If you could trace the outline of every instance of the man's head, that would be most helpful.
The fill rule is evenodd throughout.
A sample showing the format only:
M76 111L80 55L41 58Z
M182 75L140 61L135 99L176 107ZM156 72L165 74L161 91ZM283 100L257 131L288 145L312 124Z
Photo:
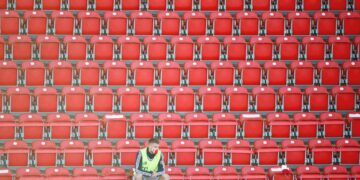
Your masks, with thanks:
M153 154L157 154L159 147L159 140L155 138L151 138L148 142L148 144L149 152Z

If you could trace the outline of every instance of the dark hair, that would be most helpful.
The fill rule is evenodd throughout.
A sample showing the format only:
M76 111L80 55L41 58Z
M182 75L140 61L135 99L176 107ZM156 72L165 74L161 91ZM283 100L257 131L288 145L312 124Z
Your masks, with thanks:
M150 140L149 138L148 144L155 143L155 144L159 144L159 139L155 138L151 138Z

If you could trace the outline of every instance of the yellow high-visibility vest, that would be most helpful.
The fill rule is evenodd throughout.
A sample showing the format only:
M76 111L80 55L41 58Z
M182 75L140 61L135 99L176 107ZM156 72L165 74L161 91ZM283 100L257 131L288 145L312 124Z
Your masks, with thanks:
M147 148L144 148L140 150L140 151L142 155L142 164L141 168L143 171L156 172L157 172L158 168L158 166L161 156L161 152L159 149L158 152L151 161L149 159L147 155Z

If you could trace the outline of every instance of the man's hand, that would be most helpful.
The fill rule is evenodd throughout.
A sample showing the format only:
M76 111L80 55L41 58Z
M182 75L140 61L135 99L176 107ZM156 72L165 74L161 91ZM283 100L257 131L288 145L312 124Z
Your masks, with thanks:
M153 172L152 176L154 179L157 175L157 173L155 172Z

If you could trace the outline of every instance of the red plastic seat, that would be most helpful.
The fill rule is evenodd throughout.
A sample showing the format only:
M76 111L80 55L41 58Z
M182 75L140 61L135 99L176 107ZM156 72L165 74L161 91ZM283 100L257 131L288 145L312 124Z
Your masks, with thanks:
M289 15L288 13L287 18L290 23L291 34L294 35L310 35L311 33L311 19L308 13L306 12L289 12Z
M351 59L352 50L351 45L350 39L348 37L344 36L330 36L328 40L329 46L329 47L331 50L331 59L334 60L347 60Z
M31 110L30 91L28 88L24 87L8 87L7 90L6 94L8 102L10 105L9 109L11 113L12 112L28 112Z
M200 167L198 167L192 166L194 167L190 167L186 168L186 177L189 179L211 179L211 177L212 177L208 168L199 166Z
M0 114L0 129L3 133L0 134L0 138L5 140L8 139L15 139L16 133L16 122L15 117L11 114Z
M89 93L89 97L91 102L92 108L94 112L110 112L114 110L115 109L114 106L115 102L114 99L114 95L111 88L105 87L91 87Z
M272 60L273 58L273 44L272 40L268 37L267 36L263 37L257 36L252 36L250 39L250 44L252 47L253 59L256 60Z
M8 4L7 0L3 0L1 1L0 2L0 9L7 9L8 5ZM6 174L6 173L5 172L5 174Z
M195 50L195 46L193 40L188 36L173 36L170 43L171 43L173 54L175 60L193 60L194 58Z
M339 1L334 0L330 0L327 2L328 8L328 9L332 11L335 10L347 10L348 6L348 1L346 0L339 0L341 1L337 0Z
M110 114L106 114L103 116L102 123L106 130L106 137L109 138L126 138L127 136L128 123L125 116L122 114L112 113L108 113Z
M314 87L309 87L305 89L305 94L308 98L308 103L310 112L311 111L327 111L329 107L329 95L326 88L321 86L312 86Z
M22 167L24 168L20 168L16 169L16 179L24 179L33 180L37 179L42 180L44 179L41 174L40 169L39 169L36 167Z
M16 0L12 3L14 3L14 8L17 10L32 10L34 9L36 5L36 1L34 0Z
M219 60L220 58L221 52L220 41L214 36L202 36L197 39L197 44L198 50L200 54L200 60Z
M223 165L224 155L225 150L223 148L222 144L220 140L207 139L203 139L199 141L199 147L201 158L202 156L203 165Z
M95 5L95 9L98 10L102 10L109 11L117 9L117 1L115 0L95 0L94 5Z
M184 174L181 169L182 168L169 166L167 167L165 167L165 173L169 175L171 179L178 180L183 180L184 178Z
M3 86L16 86L18 83L18 69L16 62L12 61L5 61L0 63L0 85Z
M104 17L104 23L106 27L106 31L108 35L126 35L127 33L127 31L128 23L126 14L124 12L106 11L104 14L103 19ZM100 2L102 1L98 1L96 2ZM103 3L98 3L101 4Z
M226 100L225 100L227 107L227 108L230 112L235 111L248 111L249 107L249 100L247 88L234 86L235 87L230 87L226 88L224 93L225 95Z
M11 50L11 54L10 55L12 60L31 60L33 56L32 51L32 41L30 37L29 36L21 35L18 36L12 35L8 37L8 48L12 49Z
M282 149L282 153L283 151L285 155L286 164L302 164L302 165L306 163L307 151L307 149L303 141L301 140L286 139L282 141L281 145Z
M229 166L218 166L213 169L213 175L215 179L238 179L239 177L238 178L238 173L235 167Z
M174 10L177 11L192 11L193 9L194 4L193 0L174 0L173 2Z
M191 62L186 62L184 65L184 74L186 78L188 86L189 85L207 85L208 79L208 70L205 62L201 61L195 61Z
M220 6L221 6L220 4L220 0L200 0L199 3L201 12L202 11L218 11Z
M72 129L74 125L73 121L71 120L69 115L68 114L60 113L52 113L47 116L47 120L46 121L49 128L49 135L50 139L70 139L72 136Z
M73 170L73 177L80 180L95 179L99 179L98 172L97 174L97 169L93 167L75 167Z
M1 36L0 39L0 60L4 60L5 58L5 53L6 55L5 50L5 41ZM1 31L1 27L0 29Z
M145 49L147 58L149 60L166 60L168 56L167 51L168 53L168 46L165 38L160 36L147 36L149 37L145 37L143 42L144 44Z
M168 61L166 62L162 61L157 63L157 72L159 77L161 81L161 85L164 86L178 86L180 85L182 80L181 73L180 65L176 62L172 61Z
M114 152L115 152L110 141L104 140L93 140L88 142L88 151L91 161L92 166L112 166L114 161L113 158Z
M304 112L302 113L295 113L293 117L294 123L297 129L297 131L296 133L298 138L316 138L318 135L318 127L320 124L319 120L316 117L313 113Z
M210 129L211 125L207 115L203 113L190 113L185 115L184 119L186 123L187 127L187 132L189 136L189 138L209 138L210 134Z
M13 176L12 171L10 169L6 168L0 168L0 177L5 180L12 180Z
M333 137L337 138L340 137L344 137L345 133L345 121L342 117L341 113L335 112L324 112L320 114L320 119L322 126L323 124L324 137L329 138L333 138Z
M213 34L216 35L232 35L233 33L233 19L230 13L226 12L213 12L210 14L210 18L212 25Z
M295 0L277 0L276 3L276 9L279 11L295 11L297 8L297 1Z
M291 129L293 124L290 120L290 118L288 114L286 113L270 113L266 115L266 122L269 127L269 131L271 139L272 138L291 138Z
M317 68L320 75L320 83L323 85L339 85L341 80L340 67L336 62L332 61L319 61L317 64Z
M43 120L40 114L21 114L19 117L19 127L23 128L22 129L22 137L25 139L43 139L41 138L45 137L45 125Z
M242 35L258 35L259 33L260 27L260 23L258 15L257 16L256 12L238 12L236 15L236 20L239 26L239 34Z
M359 164L359 159L360 147L359 142L353 139L338 139L336 142L337 151L340 153L340 164Z
M157 14L157 18L160 29L160 34L163 35L179 35L181 32L181 19L178 13L169 11L164 11L166 12L160 12ZM161 0L163 1L165 0Z
M138 141L136 140L120 139L122 140L118 140L116 144L116 152L118 152L119 156L119 164L122 165L131 165L135 164L137 152L140 150L140 145Z
M79 61L76 65L76 67L77 73L79 77L79 81L81 85L99 85L100 83L100 68L98 63L93 61Z
M51 14L51 18L53 27L54 29L54 33L58 35L72 35L75 31L75 19L71 11L53 11Z
M283 112L284 111L302 111L303 107L303 94L300 88L299 88L295 86L284 86L279 89L279 95L281 99L281 104Z
M97 114L91 113L80 113L75 115L74 120L76 124L78 136L78 138L98 138L101 134L100 130L101 126L101 122L99 120L99 116L98 118Z
M63 8L62 0L42 0L41 3L41 9L44 10L59 10Z
M315 25L316 23L317 29L317 34L320 35L335 35L337 31L336 17L335 16L332 12L327 12L323 11L325 12L315 12L313 16L314 20Z
M220 89L216 87L203 86L198 90L199 100L202 111L221 111L223 108L223 95Z
M60 143L60 148L63 155L64 165L65 166L84 166L85 164L85 151L86 153L85 147L82 141L76 140L65 140Z
M87 58L87 47L88 45L86 40L84 36L65 36L63 40L63 43L65 52L65 56L67 60L86 60Z
M244 10L245 2L244 0L226 0L225 3L225 9L228 11L240 11Z
M153 17L151 13L146 11L136 11L138 12L133 12L130 14L130 18L132 23L132 29L134 33L132 34L137 35L152 35L154 30L154 21Z
M268 85L286 85L288 80L287 67L284 61L275 61L271 62L269 61L264 63L264 69L265 71L267 76L265 77L267 78L266 80Z
M140 59L141 51L141 44L139 40L136 36L122 36L117 39L117 44L119 48L120 54L120 59L123 60L138 60Z
M279 158L280 149L277 144L276 141L272 140L256 140L254 143L254 150L257 155L258 164L261 165L274 165L278 164Z
M131 114L130 116L130 120L133 131L134 137L137 138L151 138L155 136L156 132L156 127L157 123L154 119L152 115L153 114L145 113L139 113L135 114Z
M39 57L42 60L58 60L60 56L60 43L59 39L55 36L50 36L44 35L42 36L37 36L36 41Z
M358 12L354 11L352 12L340 12L339 17L340 20L343 28L342 28L344 36L345 35L358 35L360 34L360 30L356 24L358 24L360 21L360 15ZM357 6L359 4L360 4L355 2ZM358 9L360 9L359 7Z
M57 164L57 156L59 152L59 151L55 143L56 142L45 140L38 140L32 142L32 150L34 154L36 166L56 166Z
M312 165L313 164L332 164L333 162L333 155L335 151L335 150L332 145L330 140L326 139L310 139L308 143L309 147L309 151L311 154Z
M197 12L193 11L195 12L185 12L183 16L183 20L185 24L186 32L187 35L203 35L207 34L207 22L205 14L201 12Z
M355 91L353 90L351 86L335 86L334 88L333 86L331 93L333 96L336 110L340 111L341 110L354 110L356 106L356 104Z
M238 140L229 140L227 143L227 153L229 153L230 157L231 165L250 165L252 161L252 158L253 152L250 145L250 142L245 140L241 140L237 139Z
M38 87L33 90L33 94L37 104L36 103L36 108L38 112L57 112L59 108L58 107L58 101L59 99L58 94L56 88L50 87Z
M223 39L223 43L224 49L226 52L226 59L229 60L246 60L247 58L247 44L244 38L240 37L230 36L228 36Z
M247 113L245 114L241 114L239 119L242 127L242 136L245 138L262 138L263 136L263 129L265 122L262 118L261 114L253 113Z
M1 33L2 35L7 34L19 34L20 32L20 17L17 11L12 11L4 10L0 12L1 28L0 27Z
M358 165L354 165L356 166L352 166L351 169L351 173L353 177L357 179L359 177L360 171L360 166Z
M141 0L121 0L120 6L121 8L121 10L140 10L141 8Z
M227 139L236 138L238 134L238 123L236 119L234 114L230 113L217 113L212 115L212 125L214 126L217 138L225 138Z
M21 66L24 74L25 84L28 86L41 86L45 85L46 79L45 81L46 75L45 68L43 63L39 61L33 61L29 62L23 62Z
M313 85L314 83L315 73L314 68L311 62L309 61L293 61L290 66L292 73L295 85Z
M144 89L144 97L148 112L167 112L169 108L169 96L167 91L166 88L160 87L148 87Z
M257 111L275 111L277 102L276 101L276 95L274 89L269 86L266 86L262 87L257 87L253 88L252 92L253 98L255 102L255 107Z
M65 109L65 111L78 111L82 112L85 111L85 103L86 105L85 98L85 91L83 88L74 86L67 86L62 89L62 93Z
M360 127L360 114L355 112L352 112L347 114L347 120L350 125L351 131L351 137L360 137L360 132L355 130L356 129Z
M66 180L71 180L71 175L68 169L63 167L49 167L45 169L45 173L44 174L45 178L52 180L57 180L61 179Z
M182 138L183 136L184 123L180 115L176 113L164 113L159 115L158 117L159 125L161 128L161 132L162 138Z
M265 12L263 13L262 14L262 19L264 23L265 27L265 34L268 35L284 35L285 33L285 19L281 12Z
M305 55L305 59L308 60L324 60L325 58L326 51L325 44L324 40L321 37L317 36L313 36L309 37L304 37L302 40L303 47Z
M323 173L324 172L325 179L332 180L343 180L350 179L351 175L348 172L346 168L346 167L339 165L331 165L324 167Z
M298 166L296 169L296 178L308 179L309 178L316 180L319 180L323 178L323 176L320 171L320 168L318 166L308 165L301 165L303 166Z
M308 11L318 11L322 10L322 1L320 0L313 0L311 1L303 1L301 5L303 10Z
M343 69L347 85L356 85L360 84L360 79L358 78L360 74L360 62L354 61L345 61L342 65L342 69Z
M120 111L125 112L140 112L141 108L141 97L139 89L135 87L126 87L122 88L119 88L117 91L118 101L120 104Z
M241 79L241 84L244 85L260 85L261 83L262 75L262 71L261 67L259 63L255 61L240 61L238 65L238 72Z
M128 71L125 62L117 61L108 61L103 64L103 73L105 76L106 83L108 86L121 85L126 85L128 80Z
M177 112L188 111L194 111L195 109L195 95L193 89L188 87L175 87L171 89L171 91L172 101L174 106L174 110Z
M287 167L279 166L274 166L276 167L272 167L268 169L268 177L271 179L277 179L288 180L292 180L293 178L293 173L291 168L286 166Z
M279 52L279 59L282 60L297 60L299 59L300 45L296 37L290 36L283 36L285 37L280 37L276 38L276 42L277 48Z
M137 86L152 86L155 82L155 71L154 67L152 63L148 61L136 61L132 63L131 62L130 68L132 72L134 79L134 84Z
M83 35L100 35L101 33L101 18L99 14L95 11L80 11L77 15L78 20L80 29L80 34Z
M124 169L120 167L106 167L101 170L102 178L102 179L106 180L117 179L121 180L125 180L127 179L127 175L125 169Z
M90 44L92 47L93 52L93 56L94 60L113 60L114 56L114 44L111 37L109 36L92 36L92 38L90 40Z
M269 11L271 8L271 1L269 0L251 0L250 5L251 10L254 11Z
M88 8L89 3L88 0L69 0L68 2L68 6L69 10L87 10Z
M7 157L7 166L28 166L29 162L30 150L28 146L25 141L17 140L12 140L4 142L3 147L3 155L4 153Z
M26 24L26 33L29 34L46 34L47 32L47 17L44 11L25 11L24 16L24 24Z
M265 173L264 169L260 166L245 166L241 168L241 174L240 178L249 179L251 178L252 179L266 180L267 179L267 175Z

